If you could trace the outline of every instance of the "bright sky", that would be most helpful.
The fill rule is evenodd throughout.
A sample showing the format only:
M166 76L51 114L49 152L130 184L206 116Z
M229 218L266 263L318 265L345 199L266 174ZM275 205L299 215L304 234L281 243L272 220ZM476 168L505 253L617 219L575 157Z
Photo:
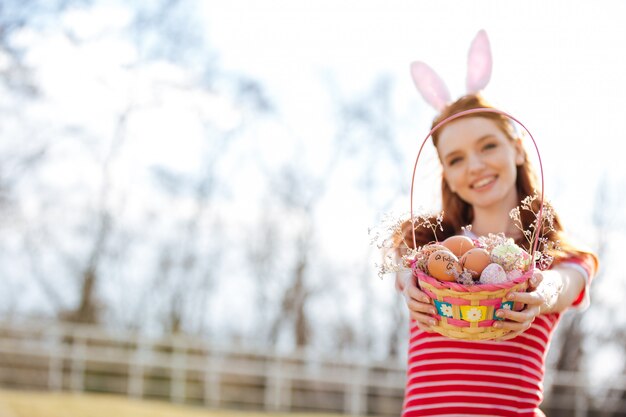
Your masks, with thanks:
M435 112L424 104L409 77L409 63L414 60L424 60L441 75L455 98L463 94L468 46L479 29L485 29L490 38L494 62L493 74L484 96L522 121L537 139L546 170L546 191L569 226L582 237L590 230L589 219L595 186L602 175L609 175L612 198L622 198L626 174L622 158L624 150L623 99L626 95L626 2L617 0L595 1L475 1L271 0L233 0L225 1L202 1L209 42L217 53L221 67L260 81L280 111L281 126L266 125L257 128L269 145L263 156L274 163L300 151L312 162L328 154L336 117L329 92L330 85L345 99L368 91L376 77L387 74L393 81L392 110L399 120L398 133L407 153L406 176L397 180L409 183L413 158ZM127 72L125 65L135 59L135 52L126 39L107 37L78 51L63 35L36 34L26 29L21 35L25 43L31 36L42 36L27 58L30 63L41 68L39 75L49 106L52 102L68 124L88 124L98 134L111 129L111 120L104 117L127 105L129 95L140 105L154 100L150 80L159 79L185 84L184 70L164 64ZM239 114L220 98L166 86L158 91L163 107L139 111L130 126L124 156L115 163L119 183L143 184L146 168L156 164L193 171L201 164L202 135L190 114L200 108L225 128L237 125ZM340 229L367 245L367 228L372 226L372 214L351 208L351 190L336 191L333 213L325 223L328 251L338 253L347 245L333 234ZM99 6L96 13L79 11L68 14L66 22L84 36L126 25L130 15L122 7ZM72 159L84 162L50 174L49 181L97 181L98 169L83 154ZM306 149L297 150L287 141L293 134L304 141ZM245 178L239 188L254 192L254 179ZM131 201L158 205L159 201L149 196ZM408 211L408 198L393 205ZM41 107L42 112L49 116L50 107Z
M468 46L478 29L485 28L490 38L494 60L493 78L485 91L486 97L524 122L536 138L545 164L547 194L556 200L578 201L585 212L591 200L580 197L594 186L597 178L604 173L624 178L625 171L617 152L611 152L624 138L621 122L622 100L626 93L626 28L623 24L626 3L619 1L533 1L517 2L495 1L323 1L310 2L278 0L260 2L236 0L227 2L205 2L210 42L219 49L220 62L223 66L248 73L263 81L285 114L285 120L310 135L313 142L319 137L316 130L302 127L327 125L329 115L324 110L326 97L320 89L320 80L329 74L345 94L364 90L379 73L390 74L396 83L394 106L419 141L427 131L428 121L415 117L414 113L426 114L429 120L435 112L425 108L409 77L408 67L411 60L423 60L433 67L446 81L454 98L463 94ZM571 212L565 206L563 216L575 216L576 206Z
M522 121L535 137L544 163L546 196L556 205L564 221L577 236L583 237L592 229L588 223L599 177L608 176L611 190L624 188L626 173L619 150L626 139L622 125L623 99L626 95L626 26L622 23L626 13L626 3L619 1L526 1L522 2L490 1L320 1L312 2L277 0L260 2L235 0L228 2L205 2L209 40L218 50L220 63L224 67L249 74L262 81L283 113L285 121L312 144L311 154L329 152L320 140L332 118L324 81L328 79L346 96L366 90L379 74L388 74L395 83L392 105L402 124L400 132L408 154L415 154L435 112L423 103L409 76L409 62L423 59L440 74L456 98L464 93L467 50L477 31L484 27L490 38L494 62L492 78L484 93L487 98ZM336 219L351 219L343 227L363 228L365 219L350 218L345 214ZM412 158L408 158L405 181L410 182ZM408 200L395 203L397 207L408 210ZM329 220L329 230L336 230L336 224ZM614 199L622 194L613 192Z

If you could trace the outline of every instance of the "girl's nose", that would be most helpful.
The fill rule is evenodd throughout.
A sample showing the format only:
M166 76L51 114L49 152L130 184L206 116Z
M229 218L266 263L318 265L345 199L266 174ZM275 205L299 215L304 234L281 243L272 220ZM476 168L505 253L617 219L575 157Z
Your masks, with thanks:
M468 168L469 172L477 172L483 169L484 167L484 163L482 159L479 155L475 154L469 154L468 157Z

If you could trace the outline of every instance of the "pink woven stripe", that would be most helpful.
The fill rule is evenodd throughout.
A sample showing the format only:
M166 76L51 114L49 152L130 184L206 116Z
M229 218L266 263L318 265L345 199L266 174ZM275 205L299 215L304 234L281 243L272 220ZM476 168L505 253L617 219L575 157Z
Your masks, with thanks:
M424 273L420 270L417 270L417 277L419 280L427 283L438 289L449 289L461 292L470 292L493 291L512 288L512 287L529 279L532 277L533 271L532 269L525 273L522 277L500 284L480 284L468 286L454 282L440 281Z
M470 327L470 323L466 321L462 320L461 320L450 318L447 319L448 324L453 325L459 327Z
M430 298L434 300L438 298L437 297L434 293L427 289L422 289L422 291L426 293Z
M484 306L500 306L502 302L502 300L498 298L499 299L490 299L480 300L479 305Z
M453 305L471 305L471 301L459 298L451 297L444 297L443 300L444 301L449 303Z
M471 301L465 299L452 297L444 297L442 301L449 303L453 305L471 305ZM488 299L479 301L479 305L484 306L500 306L503 300L499 299ZM431 299L435 300L437 299L437 295L427 289L422 289Z
M478 323L478 327L491 327L493 325L494 321L495 320L483 320L485 321L481 321Z

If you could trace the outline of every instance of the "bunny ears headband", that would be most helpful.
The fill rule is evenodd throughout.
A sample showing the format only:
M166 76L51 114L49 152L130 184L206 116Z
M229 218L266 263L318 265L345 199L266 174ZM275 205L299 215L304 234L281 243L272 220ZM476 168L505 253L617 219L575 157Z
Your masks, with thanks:
M475 37L470 47L468 57L468 66L466 82L466 94L476 93L485 88L491 78L492 64L491 49L487 35L484 30L480 30ZM426 102L440 112L451 102L450 94L445 84L435 71L426 64L419 61L411 63L411 73L414 83Z

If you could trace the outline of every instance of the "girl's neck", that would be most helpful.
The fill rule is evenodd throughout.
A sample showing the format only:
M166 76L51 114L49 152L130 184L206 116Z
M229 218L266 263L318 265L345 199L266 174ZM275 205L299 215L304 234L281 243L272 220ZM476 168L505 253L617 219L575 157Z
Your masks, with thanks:
M509 207L498 206L500 207L486 208L474 207L474 219L472 223L472 232L478 236L486 236L490 233L503 233L508 237L516 238L519 236L520 232L515 226L508 213L515 207L507 208Z

